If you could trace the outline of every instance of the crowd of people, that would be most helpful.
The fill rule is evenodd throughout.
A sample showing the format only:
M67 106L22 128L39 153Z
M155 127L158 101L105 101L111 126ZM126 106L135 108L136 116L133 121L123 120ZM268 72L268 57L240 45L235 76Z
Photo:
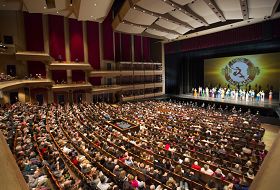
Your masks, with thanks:
M10 81L18 79L22 79L23 78L20 78L16 76L7 75L3 73L1 73L0 76L0 82L3 82ZM31 73L29 76L27 74L23 79L28 80L43 79L45 78L41 75L43 74L35 74L34 77Z
M10 76L12 75L7 75L3 73L1 73L0 76L0 82L9 81L17 79L15 78L17 77Z
M199 87L198 89L194 88L192 90L193 96L197 97L197 96L214 98L225 99L237 100L246 101L255 101L253 100L260 101L264 101L266 95L264 91L262 90L255 92L255 90L251 89L249 90L240 88L233 89L235 88L225 88L219 87L221 88L215 88L217 87L212 88L204 87L206 88ZM268 94L268 99L271 100L273 99L273 93L271 89Z
M30 188L39 189L51 189L53 185L60 189L64 189L131 190L135 189L142 190L180 190L197 189L228 190L233 189L240 190L248 189L267 153L262 139L264 132L257 117L249 112L243 113L235 111L220 111L210 106L202 108L193 104L168 101L146 101L142 102L124 103L114 105L103 103L90 104L86 103L74 105L46 105L42 106L18 103L0 110L1 128L21 170ZM118 132L108 121L120 119L126 122L131 122L140 127L139 131L124 133Z

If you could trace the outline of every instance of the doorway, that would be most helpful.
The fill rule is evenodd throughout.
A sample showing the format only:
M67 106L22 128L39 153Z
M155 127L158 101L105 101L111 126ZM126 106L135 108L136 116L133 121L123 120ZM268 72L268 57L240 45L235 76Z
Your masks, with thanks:
M58 103L59 104L64 105L65 103L65 99L64 95L57 95Z
M9 75L13 77L17 76L16 75L16 66L14 65L7 65L7 75Z
M17 102L18 102L18 92L10 92L10 103L13 104Z
M44 102L44 98L43 94L37 94L35 98L36 98L36 101L40 104L38 105L42 106Z

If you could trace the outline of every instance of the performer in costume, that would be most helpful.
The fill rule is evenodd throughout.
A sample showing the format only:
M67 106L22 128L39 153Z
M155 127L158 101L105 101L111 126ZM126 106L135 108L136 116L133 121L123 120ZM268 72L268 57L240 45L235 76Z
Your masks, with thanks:
M205 89L206 97L209 97L209 88L207 86Z
M248 101L249 99L249 95L250 97L249 91L246 92L246 96L245 100Z
M273 98L273 94L272 90L270 90L269 95L269 100L271 101Z
M257 102L260 101L261 95L259 91L257 94Z
M255 97L255 91L253 90L251 90L251 100L253 101Z
M197 90L198 89L194 88L194 95L196 98L197 94Z
M239 94L237 89L235 92L235 99L238 100Z
M221 91L221 98L224 99L225 97L225 89L222 88Z
M265 95L264 91L262 91L260 92L261 100L262 101L264 101L265 97Z
M235 97L235 90L232 90L231 93L231 99L234 99Z

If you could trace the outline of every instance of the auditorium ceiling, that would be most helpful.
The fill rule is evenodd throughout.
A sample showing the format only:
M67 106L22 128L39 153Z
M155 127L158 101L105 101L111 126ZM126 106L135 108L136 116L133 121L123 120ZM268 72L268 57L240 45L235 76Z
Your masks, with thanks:
M234 28L259 22L269 19L280 17L277 7L279 6L279 0L125 0L114 19L113 24L113 28L118 31L122 32L140 34L169 40L176 39L183 39Z
M59 15L84 21L89 20L93 21L102 22L105 18L110 10L115 0L0 0L0 10L21 10L26 11L30 13L39 13L48 14Z
M171 40L179 40L198 36L252 24L263 21L280 17L279 6L280 0L114 0L25 0L0 0L0 10L20 10L27 11L31 13L38 13L58 15L85 21L88 20L102 22L108 14L112 8L114 15L114 19L112 23L113 29L116 31L133 34L137 34L162 39L167 42Z

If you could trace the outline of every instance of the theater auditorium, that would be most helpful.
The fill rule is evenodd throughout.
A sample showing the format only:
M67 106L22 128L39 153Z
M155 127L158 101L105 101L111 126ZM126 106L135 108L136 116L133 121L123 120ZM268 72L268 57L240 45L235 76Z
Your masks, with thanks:
M280 0L0 0L0 190L269 190L280 190L280 148Z

